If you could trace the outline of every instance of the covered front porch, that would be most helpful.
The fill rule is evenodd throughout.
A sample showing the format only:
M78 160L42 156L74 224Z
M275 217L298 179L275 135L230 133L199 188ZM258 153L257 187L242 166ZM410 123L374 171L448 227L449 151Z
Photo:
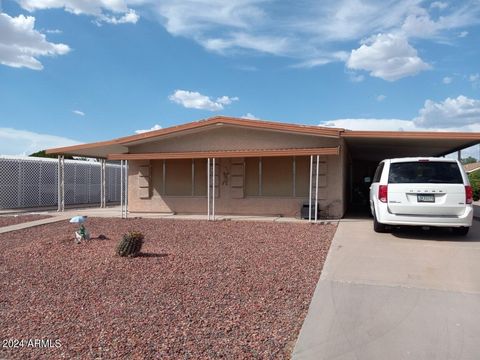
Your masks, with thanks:
M122 202L122 211L125 215L129 212L192 215L199 215L207 219L213 220L228 216L283 218L308 218L313 221L323 218L337 218L342 206L340 198L334 199L337 187L341 190L341 179L335 170L339 165L340 148L336 147L326 148L282 149L160 153L112 154L108 157L128 164L128 192Z

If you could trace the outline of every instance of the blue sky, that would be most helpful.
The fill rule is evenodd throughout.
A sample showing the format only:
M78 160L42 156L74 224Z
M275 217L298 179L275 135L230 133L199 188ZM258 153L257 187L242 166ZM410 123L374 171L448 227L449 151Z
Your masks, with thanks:
M27 154L42 148L108 139L131 134L136 131L169 126L222 114L296 123L345 127L350 129L480 131L480 1L424 1L414 0L392 1L327 0L323 1L223 0L5 0L0 2L0 154Z

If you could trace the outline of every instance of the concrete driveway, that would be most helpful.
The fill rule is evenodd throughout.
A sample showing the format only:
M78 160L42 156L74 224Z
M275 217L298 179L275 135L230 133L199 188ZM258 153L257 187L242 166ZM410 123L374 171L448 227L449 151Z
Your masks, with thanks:
M480 359L480 221L474 221L474 225L467 237L457 237L445 231L402 230L387 234L378 234L373 232L371 220L361 219L340 222L305 321L292 355L293 359L379 360L410 359Z

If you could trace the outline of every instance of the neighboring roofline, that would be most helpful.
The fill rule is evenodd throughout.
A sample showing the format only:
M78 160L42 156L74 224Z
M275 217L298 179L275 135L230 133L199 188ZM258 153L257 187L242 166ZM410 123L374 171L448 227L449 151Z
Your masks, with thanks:
M112 160L150 160L173 159L183 159L214 158L253 157L269 157L292 156L323 155L339 155L340 151L340 147L324 147L320 148L302 148L280 149L259 149L243 150L213 151L198 151L176 152L133 153L121 154L109 154L107 159Z
M112 145L121 145L125 146L132 142L159 137L180 132L187 130L200 128L218 124L224 124L242 126L259 129L274 130L301 134L325 136L339 138L341 133L345 129L293 124L260 120L255 120L222 116L218 116L210 118L157 130L147 132L114 139L107 141L103 141L57 148L46 149L46 154L54 154L69 153L76 150L88 149L93 148Z
M472 169L466 170L465 170L467 174L469 174L477 171L480 170L480 166Z

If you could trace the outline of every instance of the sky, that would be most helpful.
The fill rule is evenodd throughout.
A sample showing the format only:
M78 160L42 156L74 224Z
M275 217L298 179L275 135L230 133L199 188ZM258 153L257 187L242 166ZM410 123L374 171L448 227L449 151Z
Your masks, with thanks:
M389 0L296 0L4 0L0 0L0 154L27 154L46 148L109 139L220 115L353 129L388 130L480 131L480 0L451 1ZM476 147L463 153L478 158L480 149Z

